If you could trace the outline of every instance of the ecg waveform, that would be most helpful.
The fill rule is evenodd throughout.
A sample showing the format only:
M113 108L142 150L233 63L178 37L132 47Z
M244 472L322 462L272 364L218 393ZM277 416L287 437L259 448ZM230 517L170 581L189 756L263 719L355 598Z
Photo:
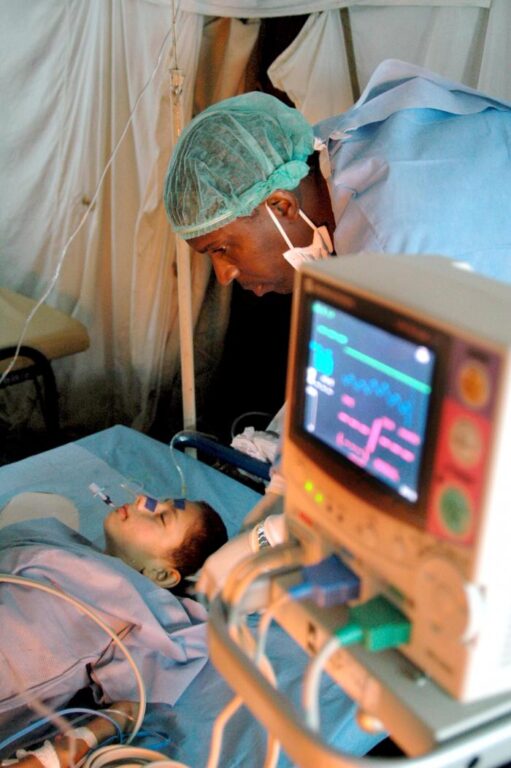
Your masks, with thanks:
M413 464L417 457L414 449L421 444L420 436L416 433L398 426L394 420L386 416L374 418L371 422L361 421L347 411L343 410L338 413L338 419L346 429L337 432L335 440L338 447L344 450L352 461L362 467L367 467L371 462L374 471L396 484L401 483L401 474L399 468L399 462Z
M407 426L411 426L413 413L413 404L409 399L404 399L400 393L393 390L387 381L381 381L373 377L369 379L357 377L354 373L348 373L341 377L341 382L345 387L354 391L367 397L373 396L383 399L389 408L396 409Z
M419 477L435 361L435 351L391 331L374 321L345 311L318 300L313 303L306 378L304 425L316 438L395 489L402 496L414 502L417 498Z

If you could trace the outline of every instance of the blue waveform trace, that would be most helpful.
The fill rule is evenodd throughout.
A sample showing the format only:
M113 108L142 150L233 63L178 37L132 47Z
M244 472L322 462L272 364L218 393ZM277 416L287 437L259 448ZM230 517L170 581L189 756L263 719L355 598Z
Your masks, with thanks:
M349 388L368 397L373 396L384 399L389 407L396 409L403 419L406 426L410 426L412 422L413 410L413 403L409 400L404 400L400 393L393 391L390 387L389 383L385 381L380 381L374 377L370 379L358 378L353 372L345 375L341 378L341 383L347 388Z

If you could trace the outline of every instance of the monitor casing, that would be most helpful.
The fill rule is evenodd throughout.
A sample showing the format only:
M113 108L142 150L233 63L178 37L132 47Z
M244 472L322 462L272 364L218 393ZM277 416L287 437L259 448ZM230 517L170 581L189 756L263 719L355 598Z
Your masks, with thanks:
M511 287L459 268L443 257L360 253L300 267L295 287L288 378L283 467L287 485L285 511L290 530L303 544L307 559L312 562L333 551L341 555L361 577L363 599L383 593L408 616L412 624L411 642L399 650L452 696L467 702L511 690L511 499L511 392L510 369L511 331ZM345 350L339 329L345 319L353 317L362 349L371 326L396 341L389 350L411 349L431 360L420 406L410 405L406 417L415 409L422 414L413 429L399 423L400 413L394 404L402 381L412 380L398 373L397 357L374 337L372 355L357 354L368 361L372 387L362 396L354 389L367 383ZM360 437L366 431L373 445L357 457L358 448L343 437L353 426ZM411 482L400 483L396 454L415 466ZM310 418L312 401L323 413L323 431L315 432L317 421ZM316 356L320 337L319 352L327 355L326 369ZM381 383L390 394L388 399L375 392ZM326 314L318 335L317 310Z

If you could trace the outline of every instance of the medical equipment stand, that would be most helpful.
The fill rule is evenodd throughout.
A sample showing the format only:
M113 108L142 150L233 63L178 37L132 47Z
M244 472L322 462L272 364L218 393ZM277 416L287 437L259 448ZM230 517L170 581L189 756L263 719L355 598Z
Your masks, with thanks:
M388 768L493 768L508 763L511 755L511 695L504 694L470 704L462 704L451 698L395 650L372 653L358 647L338 650L327 667L328 672L360 706L362 710L381 722L392 737L412 757L391 759L359 758L341 753L326 745L318 734L309 729L287 699L270 684L233 638L228 627L228 608L220 597L216 597L210 606L209 637L211 660L230 686L243 697L246 705L254 715L281 743L284 750L297 766L319 765L323 768L366 768L383 765ZM276 619L305 650L310 652L311 638L318 649L344 620L344 608L321 610L308 601L301 603L289 601L280 608ZM272 603L282 595L293 576L268 576Z

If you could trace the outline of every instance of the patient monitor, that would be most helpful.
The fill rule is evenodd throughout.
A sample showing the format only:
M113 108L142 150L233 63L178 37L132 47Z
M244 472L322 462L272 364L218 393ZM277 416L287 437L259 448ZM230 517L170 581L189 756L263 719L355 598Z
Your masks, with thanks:
M511 288L456 268L448 259L362 254L324 262L300 273L294 313L288 396L288 420L284 457L287 485L286 512L292 530L315 559L318 549L340 551L360 577L366 596L383 592L412 621L412 637L402 652L454 697L468 701L511 690L511 565L509 533L511 432Z
M339 649L325 667L365 713L386 729L409 755L437 752L437 766L468 765L473 756L485 754L485 765L501 765L511 751L511 500L511 286L488 280L443 258L362 253L303 266L298 272L294 295L283 463L287 487L284 512L291 538L298 543L300 563L313 564L334 553L360 578L360 602L380 594L410 620L410 640L395 650L371 653L365 648ZM313 602L290 600L276 613L276 620L314 657L346 618L346 607L319 608ZM302 744L300 726L291 712L279 719L284 702L272 703L269 691L255 712L271 731L279 731L285 747L299 755L307 748L316 749L308 737ZM246 673L242 661L231 675L221 647L231 641L213 627L212 656L234 681ZM295 576L281 573L273 577L270 601L289 590ZM254 691L265 687L246 672ZM331 755L324 765L344 765Z

